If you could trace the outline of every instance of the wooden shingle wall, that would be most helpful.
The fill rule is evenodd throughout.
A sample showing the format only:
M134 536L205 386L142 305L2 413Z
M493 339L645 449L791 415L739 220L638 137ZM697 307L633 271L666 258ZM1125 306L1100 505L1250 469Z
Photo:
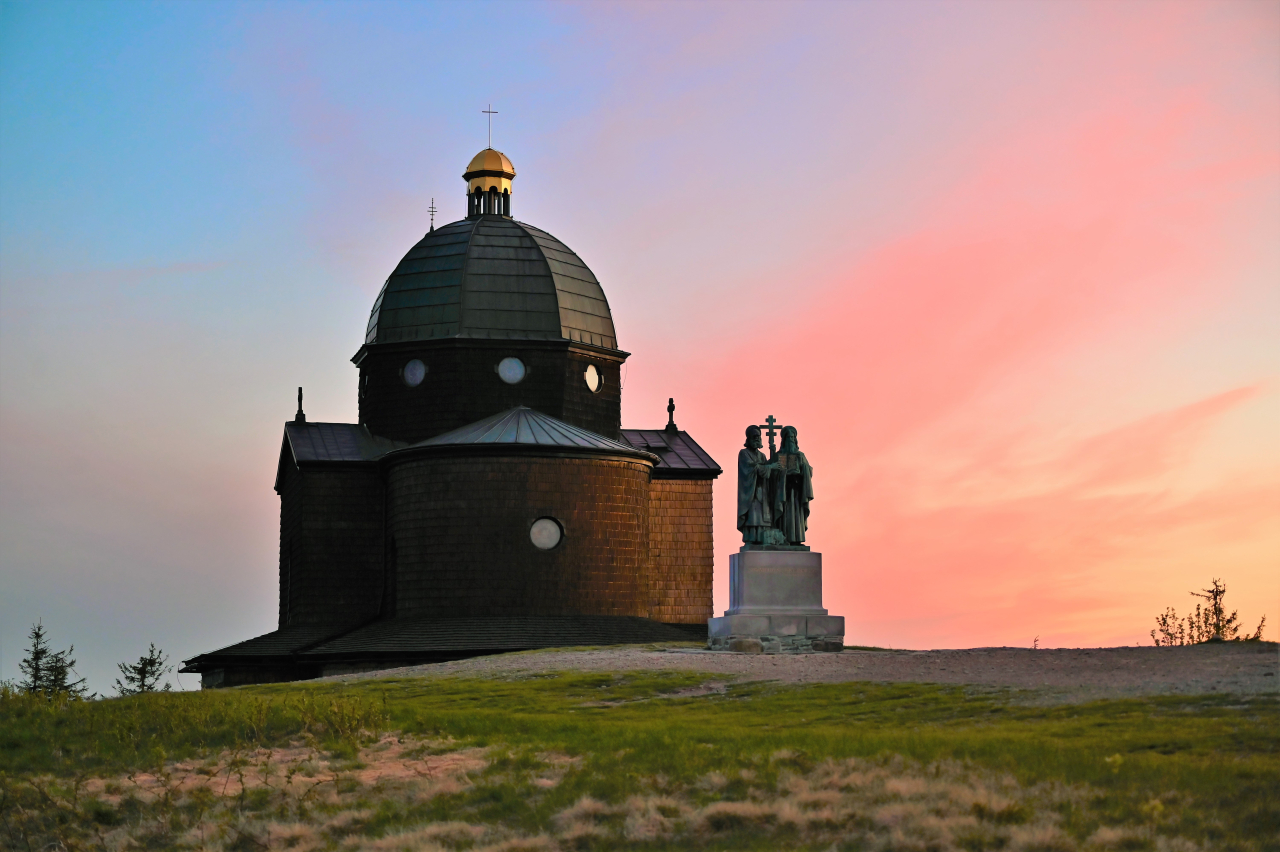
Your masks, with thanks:
M387 474L389 530L396 552L396 616L472 617L534 615L649 615L646 547L650 465L613 459L514 456L436 457L409 458L391 465ZM528 534L535 519L553 517L564 526L564 538L557 548L543 552L533 545Z
M703 623L712 616L712 586L714 554L712 524L712 480L666 479L653 478L649 498L649 551L651 604L649 617L667 623Z
M376 615L382 598L383 569L382 546L382 487L377 468L298 469L290 465L281 484L280 597L280 625L351 621Z

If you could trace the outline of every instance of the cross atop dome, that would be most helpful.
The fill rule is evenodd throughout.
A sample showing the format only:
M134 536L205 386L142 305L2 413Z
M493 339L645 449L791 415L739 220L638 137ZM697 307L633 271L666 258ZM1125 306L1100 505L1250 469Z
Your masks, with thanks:
M511 216L511 204L512 180L516 175L514 167L506 155L490 147L482 150L469 163L463 177L468 183L468 218L484 215Z

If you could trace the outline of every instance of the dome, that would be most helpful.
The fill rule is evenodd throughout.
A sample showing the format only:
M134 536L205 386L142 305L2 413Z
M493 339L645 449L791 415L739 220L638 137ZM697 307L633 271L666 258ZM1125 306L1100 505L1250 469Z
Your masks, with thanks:
M491 148L486 148L473 157L467 167L464 178L469 179L472 174L478 172L499 172L509 178L515 177L515 170L509 158L501 152Z
M506 217L486 215L459 221L432 231L407 253L388 279L373 306L367 330L366 345L455 338L525 340L565 340L617 350L614 327L605 294L595 276L576 254L549 233Z

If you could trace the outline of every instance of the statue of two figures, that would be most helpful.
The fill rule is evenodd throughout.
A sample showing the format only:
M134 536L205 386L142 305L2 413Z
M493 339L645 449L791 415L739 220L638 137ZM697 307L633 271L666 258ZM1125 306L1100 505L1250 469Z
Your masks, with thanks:
M766 420L770 447L769 458L762 453L762 427L753 425L746 429L746 442L738 457L738 480L737 525L743 536L745 549L776 548L808 550L805 541L810 502L813 498L812 469L805 456L798 448L796 427L788 426L781 429L782 445L779 450L774 447L775 420L771 414Z

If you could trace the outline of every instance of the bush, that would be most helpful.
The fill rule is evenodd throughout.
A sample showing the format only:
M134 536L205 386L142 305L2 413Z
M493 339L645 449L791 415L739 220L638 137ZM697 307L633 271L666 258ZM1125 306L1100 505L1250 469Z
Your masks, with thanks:
M1207 601L1207 605L1197 604L1194 612L1180 620L1174 608L1170 607L1162 614L1156 616L1157 627L1150 634L1156 646L1190 645L1211 641L1237 641L1241 640L1238 612L1234 610L1227 616L1224 604L1227 587L1216 577L1209 588L1189 594ZM1255 633L1242 637L1246 641L1261 640L1265 623L1263 614Z

